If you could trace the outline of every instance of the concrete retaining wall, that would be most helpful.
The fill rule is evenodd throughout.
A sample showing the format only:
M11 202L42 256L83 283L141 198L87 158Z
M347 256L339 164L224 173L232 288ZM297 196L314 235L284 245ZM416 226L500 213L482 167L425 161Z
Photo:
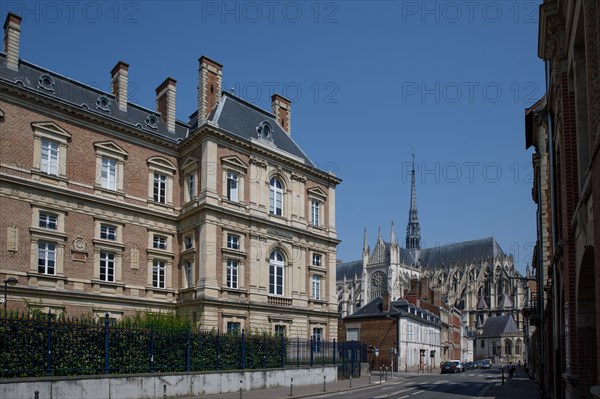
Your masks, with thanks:
M52 377L0 380L0 399L33 399L35 391L39 391L39 399L79 399L83 398L134 399L156 399L163 398L163 390L165 385L167 397L188 396L196 396L215 393L238 392L242 381L242 390L262 389L289 385L292 377L295 386L323 383L323 376L329 382L337 380L337 367L315 367L309 368L277 369L212 373L157 374L140 374L134 375L74 377Z

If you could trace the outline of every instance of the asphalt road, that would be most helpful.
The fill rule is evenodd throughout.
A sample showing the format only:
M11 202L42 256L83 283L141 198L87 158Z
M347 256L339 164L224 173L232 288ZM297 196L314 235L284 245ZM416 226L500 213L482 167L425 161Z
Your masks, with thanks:
M312 398L325 398L378 399L405 399L409 398L428 399L455 399L476 398L483 395L491 385L498 382L500 375L500 369L492 369L490 370L471 370L457 374L433 374L411 375L393 379L386 383L373 385L365 388L352 391L340 392L316 396Z

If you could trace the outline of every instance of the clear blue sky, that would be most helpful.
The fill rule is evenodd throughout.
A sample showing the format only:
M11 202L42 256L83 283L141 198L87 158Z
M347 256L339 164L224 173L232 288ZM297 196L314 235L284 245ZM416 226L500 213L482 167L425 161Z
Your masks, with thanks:
M197 106L198 57L203 54L223 64L224 89L235 88L237 94L269 111L272 89L292 99L292 135L315 163L344 179L337 191L337 228L341 241L337 256L345 261L360 259L364 226L372 248L380 225L385 239L389 239L391 221L395 221L397 238L403 243L409 207L411 154L414 148L417 170L417 195L423 247L494 236L507 253L512 253L521 271L530 260L535 239L535 208L531 198L531 152L524 149L524 110L544 94L543 64L537 57L538 1L475 2L467 1L324 1L275 1L239 2L205 1L43 2L3 1L0 5L3 22L8 11L22 15L21 58L109 92L110 71L119 59L129 63L130 100L152 109L155 105L155 89L168 75L177 80L177 117L185 121Z

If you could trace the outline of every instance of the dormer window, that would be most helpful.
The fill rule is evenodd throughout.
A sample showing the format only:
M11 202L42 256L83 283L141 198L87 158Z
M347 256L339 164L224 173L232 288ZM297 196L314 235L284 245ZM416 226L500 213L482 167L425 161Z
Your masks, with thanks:
M271 125L268 121L262 121L256 129L258 134L258 138L264 140L273 141L273 135L272 137L273 129Z

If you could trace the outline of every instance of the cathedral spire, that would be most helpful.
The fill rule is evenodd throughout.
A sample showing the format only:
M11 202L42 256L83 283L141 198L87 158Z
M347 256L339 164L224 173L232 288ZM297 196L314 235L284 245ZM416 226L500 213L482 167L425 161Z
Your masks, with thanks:
M395 232L394 223L392 220L391 227L391 232L390 243L391 245L395 245L397 243L396 241Z
M417 210L415 180L414 153L413 151L412 158L411 187L411 200L409 212L409 216L407 225L406 244L406 249L410 250L415 255L420 249L420 228Z
M367 239L367 231L365 226L364 231L363 248L363 253L368 253L369 251Z

